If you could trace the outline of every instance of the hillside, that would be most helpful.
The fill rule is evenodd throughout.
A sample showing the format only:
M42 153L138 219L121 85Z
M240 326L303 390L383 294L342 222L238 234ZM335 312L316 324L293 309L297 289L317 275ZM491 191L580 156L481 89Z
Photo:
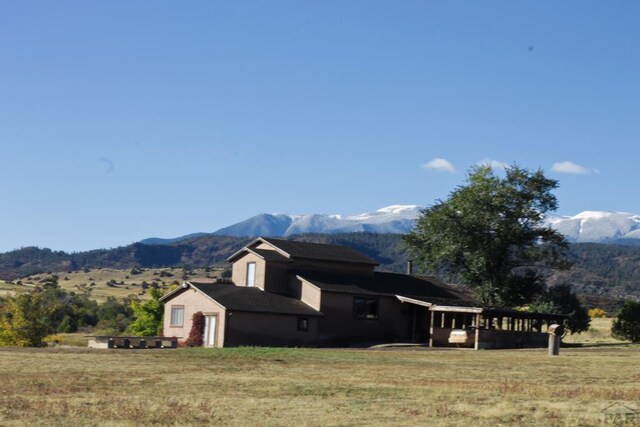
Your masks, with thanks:
M45 272L66 272L87 269L128 269L134 266L146 268L181 267L194 268L226 265L226 258L249 242L250 238L207 235L165 245L146 245L139 243L117 248L75 253L68 253L31 247L0 254L0 279L7 280ZM570 257L574 264L570 271L557 273L549 279L552 284L563 282L572 283L579 292L597 300L611 298L640 298L640 247L589 243L580 243L571 245ZM292 239L349 246L378 261L382 270L398 272L404 272L408 258L402 244L402 236L397 234L343 233L339 234L309 234L291 237Z

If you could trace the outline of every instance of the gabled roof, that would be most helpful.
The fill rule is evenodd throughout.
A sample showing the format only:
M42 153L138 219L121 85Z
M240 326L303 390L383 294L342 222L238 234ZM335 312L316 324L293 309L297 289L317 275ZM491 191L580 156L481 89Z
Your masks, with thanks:
M246 287L224 284L213 284L185 282L181 288L178 288L160 299L163 302L169 300L174 294L186 288L191 288L195 289L221 305L228 311L266 313L306 316L322 316L322 313L310 307L299 300L273 293L265 292L257 288L250 287Z
M308 281L323 291L376 296L394 296L398 295L438 304L465 305L471 305L475 304L469 298L434 278L414 276L403 274L376 272L371 276L350 275L319 272L302 272L297 276Z
M231 262L241 255L248 252L253 253L268 261L292 261L295 259L304 259L330 261L344 263L361 264L375 266L379 265L376 261L350 248L342 246L289 240L259 237L240 250L229 257L227 261ZM261 243L266 243L274 248L274 250L257 249L254 247ZM277 254L281 255L279 258Z
M269 250L253 248L247 248L247 251L254 253L266 261L277 262L292 262L292 260L286 257L279 252L274 250Z
M287 253L292 258L312 259L373 265L379 265L379 263L372 259L351 248L343 246L288 240L268 238L262 239L268 243Z

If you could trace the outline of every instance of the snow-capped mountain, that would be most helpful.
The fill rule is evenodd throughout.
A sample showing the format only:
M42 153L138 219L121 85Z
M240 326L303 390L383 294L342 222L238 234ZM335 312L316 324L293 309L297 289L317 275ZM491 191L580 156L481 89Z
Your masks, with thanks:
M291 215L283 214L260 214L239 223L221 229L213 233L217 235L244 236L264 236L279 237L307 233L326 233L359 232L388 233L407 233L413 226L418 215L420 208L414 205L392 205L373 212L354 215L326 214Z
M244 237L262 236L281 237L307 233L331 233L354 232L390 233L404 234L412 229L422 207L414 205L392 205L373 212L353 215L327 214L311 214L299 215L263 213L216 231L211 234ZM565 235L570 242L618 243L623 244L640 245L640 215L622 212L586 211L574 216L565 216L549 215L546 220L547 224ZM141 242L148 244L164 244L186 239L192 236L184 236L174 239L148 239Z
M623 212L590 211L586 211L574 216L549 216L546 223L566 236L569 241L576 242L612 243L633 244L640 244L640 215Z

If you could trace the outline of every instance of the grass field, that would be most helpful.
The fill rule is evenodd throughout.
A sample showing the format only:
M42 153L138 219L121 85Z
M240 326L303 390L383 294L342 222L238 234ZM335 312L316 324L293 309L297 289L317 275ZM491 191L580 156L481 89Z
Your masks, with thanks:
M197 425L456 425L492 426L531 425L598 425L601 407L611 402L640 402L640 346L617 345L595 348L563 349L559 357L548 357L545 350L486 351L444 350L375 350L277 349L263 348L150 350L100 350L53 348L43 349L0 349L0 425L137 425L160 424Z
M181 283L185 280L200 278L210 278L219 277L222 270L221 268L206 269L193 269L187 270L180 268L170 268L150 269L142 268L136 270L136 274L132 274L132 270L102 269L96 269L84 271L60 272L33 275L10 282L0 281L0 296L10 294L18 290L30 290L40 283L53 275L58 276L58 284L64 290L76 292L88 292L92 298L100 302L104 301L109 295L117 298L134 297L141 299L148 299L148 294L143 287L143 282L150 285L154 283L161 288L166 288L175 283Z

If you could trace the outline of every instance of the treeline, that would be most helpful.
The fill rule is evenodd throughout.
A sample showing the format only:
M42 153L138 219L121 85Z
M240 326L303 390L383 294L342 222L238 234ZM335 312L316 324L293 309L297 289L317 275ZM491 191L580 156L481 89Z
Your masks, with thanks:
M58 286L56 276L52 276L40 286L29 292L20 292L13 296L0 298L0 346L41 346L45 336L58 333L72 333L81 330L98 330L106 334L120 334L127 330L135 319L135 308L136 301L126 298L120 300L110 296L102 303L98 303L86 293L67 292Z
M194 268L226 264L225 259L253 239L223 236L207 235L167 245L146 245L139 243L117 248L71 253L35 248L26 248L0 254L0 279L10 280L36 273L72 271L89 268L109 268L126 269L135 266L149 268L172 267L185 267ZM568 253L573 265L571 270L554 274L549 280L551 284L569 283L582 295L601 299L640 298L640 247L605 244L584 244L572 244ZM408 259L400 234L343 233L339 234L310 234L292 237L292 239L349 246L378 261L382 270L404 273Z
M150 287L150 299L144 302L132 297L121 299L109 296L102 304L91 299L88 293L67 292L58 286L58 277L53 275L32 291L19 293L0 299L0 346L40 347L46 344L45 337L53 338L59 333L71 333L82 331L89 333L105 335L119 335L126 333L138 336L154 336L161 335L164 306L159 300L164 292L157 287Z

